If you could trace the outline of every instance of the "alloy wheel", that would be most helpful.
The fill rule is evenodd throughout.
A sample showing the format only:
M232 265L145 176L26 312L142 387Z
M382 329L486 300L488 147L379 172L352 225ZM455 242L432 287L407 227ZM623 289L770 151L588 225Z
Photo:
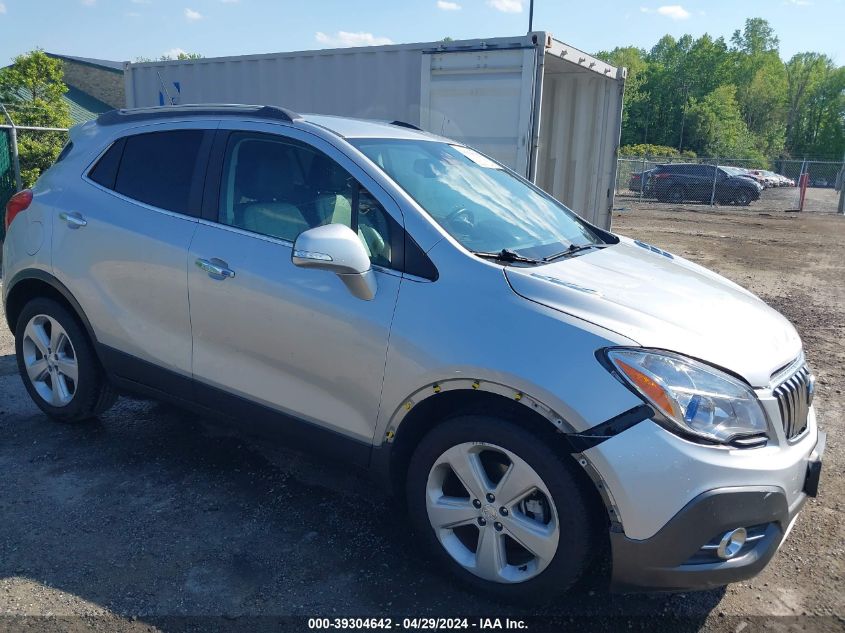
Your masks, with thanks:
M551 562L557 552L560 533L557 511L547 488L540 476L529 464L511 451L492 444L469 442L456 445L446 451L436 460L429 473L426 488L426 504L429 521L441 545L458 564L480 578L499 583L523 582L540 574Z
M70 403L76 392L79 372L76 355L73 345L66 331L57 320L47 315L41 314L32 317L25 328L22 346L24 363L28 377L39 396L53 407L64 407Z

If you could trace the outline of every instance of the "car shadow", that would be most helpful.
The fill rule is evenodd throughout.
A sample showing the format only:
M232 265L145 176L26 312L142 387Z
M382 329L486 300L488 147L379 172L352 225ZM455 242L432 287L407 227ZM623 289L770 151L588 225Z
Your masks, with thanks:
M595 569L574 591L551 604L531 607L501 604L470 592L434 568L407 527L404 513L378 491L365 473L291 451L239 431L239 419L226 424L164 405L124 398L102 418L77 425L60 425L27 407L0 407L0 462L5 482L0 488L0 578L7 586L26 581L41 586L35 594L22 598L32 611L85 611L92 603L113 613L134 615L167 631L181 628L172 622L203 616L223 616L229 620L257 616L378 616L407 617L475 615L489 617L543 617L547 623L614 618L672 618L672 630L697 630L725 592L650 595L611 595L605 591L606 569ZM0 376L0 388L23 391L19 378ZM55 607L55 593L65 596ZM9 363L1 357L0 372Z

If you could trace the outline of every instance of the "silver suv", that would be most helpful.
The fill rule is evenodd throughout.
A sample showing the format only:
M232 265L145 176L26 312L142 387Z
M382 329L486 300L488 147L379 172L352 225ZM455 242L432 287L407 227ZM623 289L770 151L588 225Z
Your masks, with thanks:
M788 534L803 503L817 491L824 440L811 405L814 385L797 333L787 320L740 286L673 254L590 225L531 184L472 148L399 124L297 114L274 107L196 106L115 111L75 128L56 164L8 204L3 297L23 382L37 406L54 419L71 423L106 411L118 392L135 392L230 414L242 428L259 429L374 471L386 488L407 500L409 521L433 556L466 582L503 598L546 598L567 590L598 555L610 554L613 586L621 590L709 588L750 577L766 566Z

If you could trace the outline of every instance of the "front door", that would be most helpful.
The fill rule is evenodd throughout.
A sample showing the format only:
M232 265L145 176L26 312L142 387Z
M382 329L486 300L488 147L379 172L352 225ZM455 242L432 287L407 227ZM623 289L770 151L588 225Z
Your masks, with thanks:
M254 124L254 130L219 130L213 161L219 161L220 184L214 216L201 221L190 248L188 280L193 341L193 371L199 391L228 392L250 403L294 417L371 446L380 400L389 331L402 275L391 269L395 234L402 231L400 225L370 193L377 187L356 165L328 144L300 130L278 134L279 127ZM327 223L343 223L358 231L376 268L378 288L374 301L364 301L353 296L337 276L325 271L298 268L290 262L294 240L303 230ZM279 415L277 424L294 423Z

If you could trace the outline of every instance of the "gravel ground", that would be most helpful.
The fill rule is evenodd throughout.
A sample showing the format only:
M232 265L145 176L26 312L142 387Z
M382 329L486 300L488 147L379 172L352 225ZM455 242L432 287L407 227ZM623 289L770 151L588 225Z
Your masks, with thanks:
M579 627L615 630L623 626L645 630L759 630L763 625L783 630L845 630L845 453L842 386L845 373L845 218L834 215L763 213L747 210L684 212L657 205L614 215L614 230L649 242L708 266L752 290L789 317L800 331L819 382L817 401L820 423L829 433L820 497L808 503L791 536L766 570L757 578L716 591L658 595L609 595L602 590L603 572L597 570L570 595L545 608L519 608L491 602L467 592L431 567L409 535L400 512L387 500L373 493L367 476L239 434L237 428L156 403L125 399L100 419L72 427L49 422L28 399L16 371L11 334L0 324L0 630L249 630L305 629L305 621L283 621L276 616L422 616L467 615L547 618L530 622L531 631L578 622Z

